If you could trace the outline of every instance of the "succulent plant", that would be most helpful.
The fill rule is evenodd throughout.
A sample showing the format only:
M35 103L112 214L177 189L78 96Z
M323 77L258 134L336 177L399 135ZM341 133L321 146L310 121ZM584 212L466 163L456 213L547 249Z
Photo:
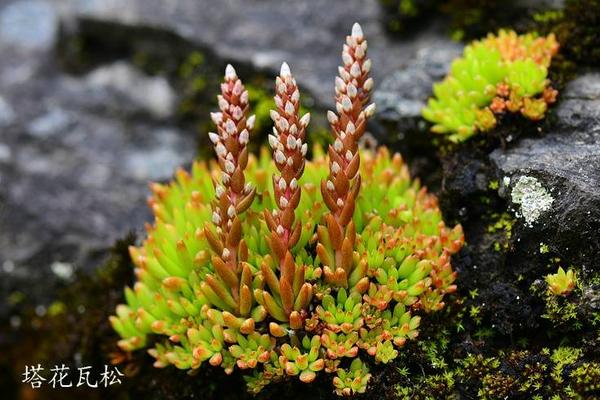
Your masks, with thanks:
M405 341L417 338L421 314L442 309L444 296L456 290L449 256L459 251L464 241L461 225L449 229L443 222L436 198L409 177L408 169L399 154L391 155L384 146L376 152L358 149L359 140L375 107L368 102L373 80L368 77L371 63L366 55L367 43L357 23L343 48L343 61L336 83L336 111L327 114L335 138L327 153L315 146L312 160L306 160L305 130L311 117L299 113L299 89L288 65L284 63L276 80L275 110L270 113L275 125L269 140L271 152L263 148L258 156L249 154L246 146L255 120L249 115L248 94L232 66L227 67L219 98L220 111L211 115L218 132L209 134L217 155L216 161L194 163L190 173L180 169L171 184L151 184L153 194L149 203L156 218L141 246L129 248L137 276L134 286L125 290L126 305L119 305L110 323L122 338L118 344L124 352L150 347L149 353L156 359L155 366L195 369L207 363L231 373L234 369L249 370L246 379L249 391L256 393L270 383L292 376L309 383L321 372L338 374L333 380L338 394L364 393L370 376L365 359L386 363L397 357Z
M548 285L549 292L557 296L566 296L570 294L575 288L576 284L576 280L575 273L572 269L566 271L560 266L556 274L551 274L547 275L545 279Z
M434 84L433 90L434 95L422 111L423 117L434 124L431 130L435 133L448 135L449 141L462 142L480 131L487 131L496 125L498 115L508 112L521 114L530 120L538 120L543 118L549 104L555 101L557 93L551 86L547 78L549 65L559 46L553 34L541 38L532 33L519 36L513 31L500 30L497 35L490 35L465 47L463 57L457 59L453 62L448 76L441 82Z

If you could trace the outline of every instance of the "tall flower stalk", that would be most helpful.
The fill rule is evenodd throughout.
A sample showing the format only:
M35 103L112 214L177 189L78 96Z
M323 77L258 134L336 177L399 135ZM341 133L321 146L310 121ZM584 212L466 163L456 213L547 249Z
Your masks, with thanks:
M306 267L295 263L291 250L297 244L301 234L302 223L295 220L295 213L301 199L301 187L298 183L304 171L307 146L305 142L305 132L310 120L310 114L299 116L300 100L299 89L287 63L283 63L275 85L276 94L274 98L277 109L271 111L271 117L274 123L273 134L269 136L269 142L272 149L273 159L278 172L272 176L274 196L276 207L272 210L264 210L264 216L271 233L268 241L275 260L268 256L261 266L261 270L270 291L259 289L255 290L255 297L275 319L282 322L289 321L291 329L300 329L304 323L301 313L305 310L312 296L312 285L304 280ZM278 336L284 333L278 324L271 323L271 333Z
M348 279L353 267L353 253L356 237L355 227L352 219L361 184L360 169L360 156L358 150L358 143L365 131L367 119L375 112L375 104L368 105L373 84L373 79L369 77L371 62L367 57L367 43L359 23L354 23L351 35L347 36L342 55L343 65L338 68L339 74L335 81L335 100L336 112L328 111L328 118L334 137L334 142L329 147L329 174L327 179L321 182L321 192L325 203L330 212L325 218L326 226L318 229L319 239L317 251L323 265L323 271L326 281L337 286L348 287Z
M218 101L220 112L210 113L217 127L217 133L211 132L209 136L214 145L218 163L222 171L220 182L216 183L212 219L215 229L214 233L210 227L205 227L204 232L209 243L215 253L211 260L216 274L208 274L201 287L207 298L218 300L221 304L215 304L239 316L249 316L252 305L252 272L246 263L248 251L243 239L240 215L250 207L255 195L255 189L245 182L244 170L248 162L248 147L249 137L254 125L255 116L248 116L249 109L248 92L231 65L227 65Z

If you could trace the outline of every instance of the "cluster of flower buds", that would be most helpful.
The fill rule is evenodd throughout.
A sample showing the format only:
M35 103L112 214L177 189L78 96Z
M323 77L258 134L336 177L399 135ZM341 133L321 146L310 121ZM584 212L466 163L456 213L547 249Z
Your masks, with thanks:
M318 253L324 264L323 271L326 281L337 286L348 286L347 280L353 266L352 254L354 247L355 231L352 219L361 182L359 173L360 157L358 150L359 140L365 131L367 119L374 114L375 104L368 104L373 83L373 79L369 77L371 62L367 57L367 44L360 25L355 22L351 35L347 36L342 55L343 65L339 67L339 74L335 82L336 112L328 111L328 119L334 135L334 142L329 147L329 177L321 183L321 188L323 199L330 212L326 217L327 232L322 229L320 232ZM326 249L324 243L330 243L333 249ZM327 257L327 253L333 253L333 257ZM327 233L328 238L324 237L323 233Z
M255 196L255 189L245 182L244 170L248 162L248 143L255 119L254 115L248 117L249 104L247 91L231 65L227 65L218 101L220 112L211 113L212 119L217 126L217 133L211 132L209 136L214 145L218 163L222 171L220 182L216 184L212 218L216 231L216 236L210 227L205 228L206 238L216 254L212 260L217 275L208 275L202 289L207 296L214 293L231 300L228 308L237 315L246 316L251 312L252 299L250 290L252 277L249 267L243 263L247 258L247 249L242 238L241 222L239 215L249 208Z
M277 110L271 110L271 117L274 123L273 134L269 136L269 143L272 149L273 159L279 174L273 174L273 189L276 206L275 210L265 210L264 215L271 234L268 240L274 257L278 262L279 278L270 262L262 262L261 270L269 286L271 292L259 289L254 292L257 300L274 317L283 323L289 320L291 329L300 329L303 325L304 319L301 314L307 307L312 297L312 285L304 280L306 266L297 266L290 250L298 243L301 235L302 225L301 221L295 221L295 213L300 201L301 193L299 181L304 171L307 148L305 141L305 132L310 120L310 114L299 117L300 95L296 81L292 75L288 64L284 62L281 67L280 75L276 79L275 89L276 93L274 98ZM277 335L283 329L275 323L271 325L272 334Z

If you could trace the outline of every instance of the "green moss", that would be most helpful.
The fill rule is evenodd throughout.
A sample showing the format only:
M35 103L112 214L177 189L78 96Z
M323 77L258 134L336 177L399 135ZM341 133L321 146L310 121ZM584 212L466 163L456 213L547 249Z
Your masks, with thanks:
M499 238L494 243L494 251L508 250L510 248L513 228L514 224L516 221L514 217L508 213L503 213L501 214L492 214L490 218L491 218L492 222L487 228L487 233L493 234Z
M561 44L561 53L567 63L558 66L565 73L572 72L573 63L577 66L597 66L600 62L600 36L597 31L600 24L600 0L590 0L586 1L576 0L566 0L563 10L551 10L534 15L532 25L541 32L552 32L556 34L558 40Z

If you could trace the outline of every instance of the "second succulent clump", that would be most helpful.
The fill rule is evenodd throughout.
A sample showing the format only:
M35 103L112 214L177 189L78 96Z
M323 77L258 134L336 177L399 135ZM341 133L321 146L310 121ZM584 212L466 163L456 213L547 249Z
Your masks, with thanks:
M472 43L465 48L463 56L453 62L449 75L441 82L434 85L433 91L435 96L422 111L424 118L433 123L432 132L448 135L449 141L462 142L480 131L487 131L496 125L498 115L506 112L519 113L532 120L542 119L549 105L555 101L557 92L550 87L547 77L549 65L559 46L554 36L540 37L534 34L517 35L514 31L500 31L497 36L490 34L484 39Z
M371 63L366 56L367 43L357 23L344 44L343 61L336 83L336 111L327 114L335 138L326 155L316 147L312 161L306 160L305 129L309 122L309 115L299 116L299 91L295 80L285 62L276 81L275 109L270 113L275 125L269 141L273 152L262 151L256 158L246 150L255 119L249 115L248 93L232 67L227 68L219 99L220 112L212 114L218 132L210 134L218 158L215 162L194 164L190 173L179 170L175 181L167 185L153 184L150 205L156 218L142 246L130 248L138 281L124 292L128 304L119 306L110 321L121 337L119 345L125 352L148 347L157 367L172 365L181 369L196 369L206 363L223 368L229 374L236 368L252 372L246 376L249 390L257 394L268 383L295 376L304 382L312 382L319 372L334 374L333 385L340 396L365 391L370 376L366 360L387 363L396 358L406 341L417 338L421 314L444 308L444 296L456 290L450 256L461 248L464 240L461 225L449 229L444 223L435 197L411 179L402 158L383 148L376 152L359 150L358 142L375 107L368 103L373 81L368 77Z

